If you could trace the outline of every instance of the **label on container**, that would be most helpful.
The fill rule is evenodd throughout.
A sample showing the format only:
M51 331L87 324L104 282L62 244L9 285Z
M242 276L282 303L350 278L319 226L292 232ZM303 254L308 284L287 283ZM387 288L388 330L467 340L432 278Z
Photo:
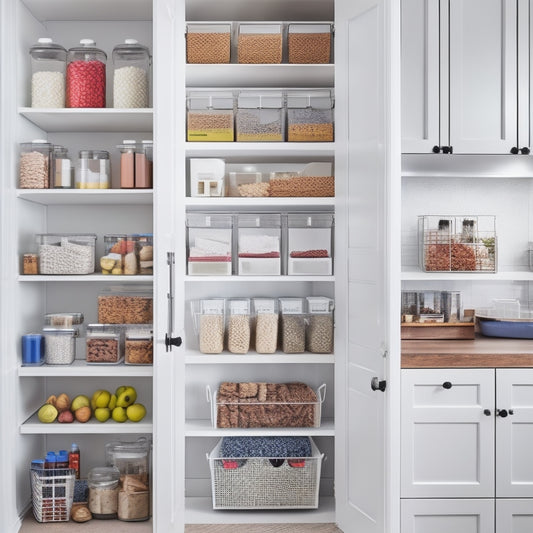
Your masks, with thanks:
M187 141L226 142L232 142L234 139L234 134L233 129L211 129L207 131L205 130L188 130L187 135Z
M224 300L201 300L201 314L223 314L224 308Z
M270 299L254 299L254 309L256 314L275 314L275 301Z
M281 299L280 304L281 312L285 314L303 314L303 300L298 299L292 300L285 300Z
M250 306L249 301L245 300L230 300L230 313L234 315L250 315Z
M331 312L332 308L332 301L328 298L313 297L315 298L308 298L308 312L317 314L322 313L327 313Z

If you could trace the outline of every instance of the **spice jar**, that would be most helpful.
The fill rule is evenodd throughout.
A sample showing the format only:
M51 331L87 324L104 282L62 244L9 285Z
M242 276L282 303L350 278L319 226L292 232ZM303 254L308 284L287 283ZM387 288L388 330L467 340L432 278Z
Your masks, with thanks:
M326 297L313 297L306 297L307 302L308 322L306 330L306 350L312 353L321 353L328 354L333 352L333 331L334 333L333 315L334 301Z
M125 39L124 44L117 45L113 50L112 55L112 59L114 68L113 83L113 108L147 108L149 104L149 72L151 61L151 57L147 47L138 43L136 39Z
M305 302L304 298L280 298L279 301L281 317L280 324L281 344L281 348L284 353L303 353L305 350L305 329L306 325Z
M224 347L225 317L225 300L221 298L215 298L213 299L199 300L191 302L191 311L193 316L195 328L198 335L200 352L207 354L218 354L222 352Z
M287 114L288 130L287 141L293 141L316 142L330 142L334 140L333 125L333 99L331 91L327 90L319 91L299 92L289 92L287 95Z
M66 107L71 108L104 108L106 105L106 65L107 57L104 51L96 48L94 39L80 39L80 46L69 49L67 60L66 87Z
M255 319L255 348L257 353L264 354L274 354L277 348L278 332L278 308L277 301L272 298L253 298L253 311Z
M112 519L117 518L120 471L116 467L110 466L104 467L95 467L90 470L88 476L89 498L89 508L94 518L101 519Z
M152 188L153 184L153 140L142 140L141 145L136 148L135 155L135 188Z
M80 150L78 161L76 168L76 189L108 189L110 186L110 178L111 174L110 165L109 152L101 150Z
M135 184L135 158L136 140L123 140L123 144L116 146L120 151L120 188L134 188Z
M231 353L238 354L245 354L249 351L251 333L250 320L251 316L250 309L250 299L231 299L228 303L229 310L228 317L228 349Z
M68 150L62 146L54 145L52 153L51 180L50 186L54 188L73 188L74 184L73 176L74 170L68 155Z
M31 83L31 107L38 108L65 108L65 75L67 52L65 48L60 45L53 43L52 39L48 38L39 38L37 43L30 48L32 78Z
M73 363L76 355L76 339L79 335L79 328L48 328L44 327L42 331L44 339L45 351L45 360L46 364L55 365L68 365Z
M20 144L19 177L19 187L23 189L38 189L49 188L49 177L52 149L53 145L45 140L37 139L30 142L24 142Z

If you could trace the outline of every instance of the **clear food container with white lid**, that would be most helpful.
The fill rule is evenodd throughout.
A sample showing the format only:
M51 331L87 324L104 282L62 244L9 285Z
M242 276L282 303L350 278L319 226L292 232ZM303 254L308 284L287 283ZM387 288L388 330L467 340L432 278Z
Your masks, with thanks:
M61 328L45 327L42 331L44 339L45 363L51 365L69 365L73 363L76 357L76 340L79 335L79 328Z
M32 74L31 85L31 107L36 108L65 108L65 78L67 51L64 47L56 43L50 38L39 38L37 43L30 47L31 67Z
M298 91L288 91L286 96L287 100L287 122L288 126L287 141L314 142L332 142L334 138L333 93L331 89L319 89L321 90Z
M233 92L229 91L206 91L190 91L187 97L187 141L220 142L234 141L234 110L235 104Z
M328 297L314 296L306 297L307 303L307 314L306 341L306 350L312 353L321 353L328 354L333 353L334 329L333 315L334 305L334 300Z
M187 24L186 33L186 49L187 63L200 64L226 64L230 62L231 52L231 39L232 23L196 22Z
M285 140L285 115L283 95L281 91L241 91L238 96L237 102L236 123L236 142L280 142Z
M274 298L252 298L253 314L255 325L255 349L257 353L264 354L272 354L276 352L278 343L278 332L279 320L278 301Z
M228 351L235 354L244 354L248 353L250 347L251 329L251 301L247 298L232 298L227 301L227 318L228 322L227 327Z
M108 324L88 324L86 334L86 362L89 364L117 364L123 361L123 329L120 325Z
M240 23L238 30L238 63L245 64L280 64L282 60L283 41L282 34L282 23L276 23L270 24L266 23Z
M149 365L153 364L153 325L132 325L125 328L125 364L138 365Z
M295 23L288 24L287 36L288 58L288 62L292 64L317 64L330 63L331 57L331 47L332 23Z
M49 313L44 315L44 325L56 328L72 328L72 326L76 326L82 324L84 320L84 315L80 312L63 312L59 313Z
M36 139L29 142L24 142L20 143L19 169L19 187L23 189L40 189L49 188L50 184L50 174L53 145L44 139Z
M65 233L61 234L37 234L36 239L39 257L39 273L43 275L67 275L90 274L94 273L95 269L95 244L97 236L94 234L76 234Z
M225 320L226 304L225 298L211 298L191 301L191 312L193 319L195 329L198 336L199 352L206 354L218 354L222 352L224 348Z
M289 298L279 298L280 318L280 344L281 350L285 353L301 353L305 352L305 335L307 315L306 314L306 302L305 298L287 297Z
M281 275L281 214L239 214L238 219L238 275Z

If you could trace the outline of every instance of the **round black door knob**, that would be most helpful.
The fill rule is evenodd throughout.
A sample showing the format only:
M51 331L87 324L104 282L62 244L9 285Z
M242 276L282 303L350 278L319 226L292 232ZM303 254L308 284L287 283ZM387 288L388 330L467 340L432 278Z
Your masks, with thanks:
M443 383L442 386L445 389L451 389L452 387L452 383L448 381L447 381Z
M503 418L507 417L508 415L508 411L504 409L497 411L497 415Z
M440 149L441 150L439 146L435 145L432 149L433 153L437 154L440 153Z
M519 153L518 147L512 147L510 151L511 154L515 155Z
M491 414L491 410L489 409L484 409L484 411L483 411L485 416L490 416Z
M528 147L524 147L521 149L521 153L524 155L529 155L530 153L530 148Z
M445 154L447 154L451 153L450 147L448 146L443 146L442 148L442 152Z

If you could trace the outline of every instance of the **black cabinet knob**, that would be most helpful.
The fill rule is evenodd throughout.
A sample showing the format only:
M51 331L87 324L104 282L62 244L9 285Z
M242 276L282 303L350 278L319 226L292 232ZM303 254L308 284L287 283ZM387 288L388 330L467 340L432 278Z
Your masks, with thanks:
M445 389L451 389L452 387L452 383L448 381L447 381L443 383L442 386Z
M507 417L509 413L508 412L507 410L503 409L501 410L497 410L497 416L499 416L503 418Z
M484 413L485 416L490 416L491 414L491 410L489 409L484 409L483 413Z
M519 153L518 147L512 147L510 151L511 154L515 155Z
M181 337L169 337L166 333L165 338L165 344L167 348L168 349L170 345L178 347L182 345L182 341Z
M522 149L520 150L523 155L529 155L530 153L530 148L528 147L522 147L524 148L520 148Z
M435 145L432 149L433 153L437 154L440 153L440 149L441 150L439 146Z
M443 146L442 148L442 152L445 154L447 154L451 153L450 147L448 146Z

